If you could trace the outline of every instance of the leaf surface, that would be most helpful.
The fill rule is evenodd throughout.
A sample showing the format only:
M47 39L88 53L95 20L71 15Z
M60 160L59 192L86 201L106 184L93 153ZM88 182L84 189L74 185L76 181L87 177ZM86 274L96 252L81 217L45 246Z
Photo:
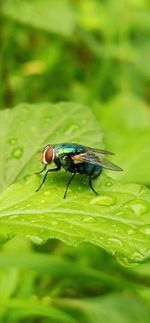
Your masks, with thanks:
M121 262L127 265L147 259L150 255L150 197L149 190L142 186L133 184L127 185L121 184L106 176L104 172L93 185L100 195L96 197L89 187L87 179L77 175L68 192L67 199L63 199L64 192L70 175L62 170L58 173L51 173L41 190L37 193L35 192L42 180L44 174L29 176L42 168L38 155L44 145L49 143L72 142L81 143L93 147L103 148L101 129L96 119L88 107L74 103L62 103L58 104L49 104L31 105L23 104L11 110L1 111L0 126L1 131L0 142L1 151L0 168L0 176L2 188L15 181L22 181L8 187L0 196L0 238L2 242L15 235L21 235L31 239L37 243L42 243L51 238L56 238L70 245L75 246L86 241L90 242L103 248L113 255Z
M101 148L103 146L102 141L102 133L99 125L94 116L88 107L70 102L70 103L49 104L49 103L33 105L27 104L19 104L16 108L11 110L9 109L0 112L0 156L1 154L0 163L0 188L6 187L9 184L19 179L35 173L43 167L39 160L40 153L44 146L48 144L48 143L53 144L64 142L77 142L85 145L89 145Z
M79 175L74 181L70 189L66 200L63 199L64 190L70 174L65 174L63 171L59 174L51 174L44 186L38 193L34 192L41 182L41 176L32 175L26 183L14 184L0 194L0 219L1 233L2 237L9 237L16 234L30 238L36 243L42 243L51 238L57 238L70 245L75 246L82 242L88 241L103 248L116 257L122 263L127 265L147 259L150 255L150 197L149 190L138 185L128 185L120 184L109 178L103 175L96 183L96 189L100 195L96 197Z

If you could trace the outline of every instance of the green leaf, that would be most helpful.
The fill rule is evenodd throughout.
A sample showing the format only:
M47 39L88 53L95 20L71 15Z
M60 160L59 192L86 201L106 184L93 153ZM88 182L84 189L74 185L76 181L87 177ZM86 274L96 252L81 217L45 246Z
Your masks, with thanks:
M30 25L36 28L39 28L51 32L53 32L68 36L72 34L74 27L74 18L73 11L67 0L50 0L52 1L44 0L21 0L23 1L17 0L6 0L3 5L3 13L7 16L20 22L24 24Z
M64 309L78 319L78 322L94 323L96 322L107 323L105 322L116 323L127 323L125 322L132 323L134 322L139 323L143 322L148 323L149 321L150 311L149 307L144 304L138 297L134 297L129 295L115 294L110 294L112 295L102 297L81 299L61 299L54 302L62 309Z
M16 318L25 319L23 318L36 317L49 318L51 323L55 322L62 323L60 322L69 323L76 323L76 321L70 316L66 313L51 305L51 301L50 297L45 298L42 302L35 297L35 299L23 299L15 298L5 299L1 298L0 301L0 309L3 310L7 310L7 314L10 320L11 321L15 322Z
M72 184L66 200L63 199L64 191L70 175L63 170L58 173L50 174L43 188L37 194L36 191L44 175L33 175L27 180L20 183L9 186L0 196L0 223L1 227L0 238L2 242L14 235L20 235L31 238L35 243L42 243L50 238L57 238L70 245L75 246L84 241L88 241L103 248L116 257L121 262L125 264L140 262L148 258L150 254L149 227L150 194L148 189L137 185L122 185L103 175L99 179L95 184L96 190L100 193L97 198L89 188L87 182L84 183L83 179L79 174ZM1 112L0 124L1 133L0 140L1 153L0 166L0 176L2 187L22 178L25 178L37 171L41 168L38 155L42 146L48 143L59 143L63 141L77 142L92 146L101 147L102 137L101 131L99 126L91 111L86 107L82 105L73 103L62 103L60 104L49 104L31 105L23 104L12 110L6 110Z
M108 148L116 153L116 163L121 166L124 170L124 172L114 172L110 174L114 178L121 179L127 182L131 181L138 183L146 184L150 184L149 160L150 152L150 113L148 107L140 100L134 96L128 93L116 97L111 102L100 107L98 106L94 107L95 114L99 120L104 132L105 136L105 141Z
M73 261L69 261L60 257L38 253L29 252L25 252L16 252L14 255L14 252L0 252L0 270L4 269L9 268L9 272L5 274L4 278L5 280L0 289L0 295L4 296L4 285L5 287L5 291L10 297L10 278L14 278L11 274L12 270L15 268L30 269L30 271L38 273L42 275L47 274L54 279L66 281L68 285L68 281L74 281L75 287L80 286L82 280L82 289L86 285L90 286L94 284L100 288L108 287L117 290L121 290L130 286L133 290L138 289L143 290L144 286L134 282L127 278L112 275L112 273L107 273L104 271L96 270L90 267L81 265ZM27 274L27 280L30 285L29 278ZM12 279L11 285L14 284L14 279ZM6 289L6 278L8 282L7 284L8 286ZM27 281L26 283L25 289L27 286ZM25 277L22 278L25 280ZM14 238L12 241L14 242Z
M149 237L150 231L149 219L150 211L150 197L149 190L138 185L128 185L120 184L109 178L103 175L96 183L96 189L100 194L96 198L85 182L84 186L80 177L75 180L70 189L66 200L63 199L64 190L70 174L65 174L63 171L58 174L52 174L49 177L42 190L37 193L35 191L41 182L42 176L32 176L26 183L14 184L0 194L0 223L2 236L10 237L17 234L31 239L37 243L42 243L51 238L57 238L70 245L75 246L84 241L88 241L103 248L116 257L122 263L126 265L131 265L136 262L140 262L147 259L150 255L150 241Z
M5 187L9 184L19 179L35 173L42 167L41 163L39 161L39 155L43 147L44 146L49 143L53 144L63 142L76 142L88 145L93 145L98 147L102 147L102 135L100 127L98 123L89 108L80 104L76 104L69 102L71 103L49 104L38 104L36 105L22 104L11 110L0 111L0 187L1 189Z

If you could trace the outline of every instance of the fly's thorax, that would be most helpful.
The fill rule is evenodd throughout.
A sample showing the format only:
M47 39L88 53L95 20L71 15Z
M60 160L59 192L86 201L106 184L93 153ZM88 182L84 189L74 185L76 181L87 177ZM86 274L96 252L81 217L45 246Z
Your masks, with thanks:
M47 165L54 161L55 155L55 150L52 146L48 145L47 145L41 154L40 158L43 164Z

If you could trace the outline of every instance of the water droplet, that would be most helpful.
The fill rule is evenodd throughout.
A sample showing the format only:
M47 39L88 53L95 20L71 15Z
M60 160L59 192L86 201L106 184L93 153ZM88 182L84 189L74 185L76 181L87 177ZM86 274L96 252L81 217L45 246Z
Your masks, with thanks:
M90 204L101 205L106 206L110 206L115 204L115 198L109 195L101 195L91 200Z
M50 195L50 191L45 191L44 194L45 195L47 196Z
M116 212L116 216L121 217L127 216L126 215L126 211L125 210L123 211Z
M51 225L57 225L57 221L53 220L51 221Z
M132 254L132 256L136 259L134 260L138 262L143 260L144 256L143 254L137 251Z
M144 227L143 225L141 229L140 227L140 231L148 235L150 235L150 225L145 225Z
M42 199L39 201L43 204L46 202L44 201L46 200Z
M134 199L136 200L133 200L129 202L125 205L125 209L126 207L132 210L133 212L134 210L135 215L139 216L140 215L144 214L145 213L149 210L149 204L143 200L139 199Z
M110 182L106 182L105 186L109 187L113 185L112 182L108 181Z
M9 141L10 144L12 145L16 144L17 140L17 138L13 137L15 138L11 138Z
M33 236L29 235L30 236L26 236L28 237L32 240L31 241L37 244L42 244L44 242L44 238L43 240L42 238L37 236Z
M96 219L92 217L85 217L87 218L83 218L83 222L90 223L92 223L96 221Z
M109 244L113 244L112 243L116 245L116 244L121 247L123 247L123 245L122 241L114 237L115 238L109 238L108 241Z
M132 229L129 229L127 232L129 235L134 234L136 232Z
M114 255L119 263L123 266L129 267L133 267L135 265L136 261L135 262L125 256L121 255L123 254L115 253Z
M23 153L23 148L22 147L19 147L15 148L12 152L12 156L17 159L21 158Z

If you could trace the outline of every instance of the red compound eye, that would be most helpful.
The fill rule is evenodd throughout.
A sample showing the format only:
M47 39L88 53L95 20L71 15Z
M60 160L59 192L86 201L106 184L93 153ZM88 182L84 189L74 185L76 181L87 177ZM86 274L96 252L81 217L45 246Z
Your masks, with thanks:
M49 146L46 146L44 150L41 154L40 157L40 161L41 159L42 163L46 165L51 163L53 161L54 157L54 149L53 147L48 145Z
M53 159L53 149L50 145L45 151L45 160L47 164L51 163Z

